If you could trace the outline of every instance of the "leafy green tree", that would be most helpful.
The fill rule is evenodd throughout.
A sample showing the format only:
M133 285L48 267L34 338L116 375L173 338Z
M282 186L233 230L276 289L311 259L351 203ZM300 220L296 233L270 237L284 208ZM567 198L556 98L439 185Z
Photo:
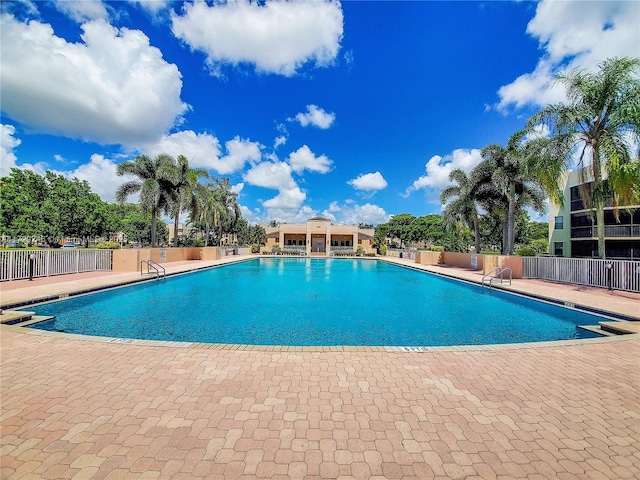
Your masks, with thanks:
M410 240L420 244L424 247L430 247L436 245L442 245L447 234L447 226L444 217L439 214L430 214L425 216L421 216L414 219L410 227Z
M547 241L549 237L549 226L547 222L531 221L533 222L529 222L529 241L535 240L539 240L541 239Z
M92 193L88 181L81 181L77 179L69 180L63 176L46 171L45 179L50 189L50 195L55 213L54 221L59 227L64 237L81 237L86 247L90 237L101 236L106 233L105 228L107 224L107 210L106 205L97 194Z
M59 225L54 221L55 213L49 191L49 186L44 178L31 171L12 168L9 176L0 179L0 234L16 238L23 237L37 238L43 236L50 244L57 240L63 235Z
M82 237L86 246L90 237L104 234L108 225L107 204L101 200L97 194L91 192L89 184L75 178L70 180L61 175L47 171L44 177L28 170L12 169L10 175L2 179L2 187L0 191L0 209L1 215L0 230L2 234L14 237L29 237L33 240L44 238L47 243L56 244L62 237Z
M175 161L170 155L161 154L152 159L145 155L138 156L132 161L123 162L117 166L117 174L121 176L126 174L136 176L138 180L127 181L116 190L116 200L120 203L124 203L129 196L135 193L139 193L139 203L143 212L151 215L151 245L155 246L157 242L156 232L157 228L157 218L161 212L170 210L170 206L177 202L177 192L172 182Z
M373 242L373 246L376 247L381 254L384 254L383 251L386 252L388 233L388 223L378 224L375 229L374 234Z
M387 224L388 228L387 232L390 237L399 239L400 247L401 249L403 246L403 242L409 235L409 227L412 223L415 218L412 214L399 214L392 217Z
M549 129L550 137L535 142L538 150L532 165L536 174L552 199L562 205L561 190L562 173L573 167L574 154L579 153L578 167L583 167L583 183L592 178L592 188L581 188L580 193L584 204L595 211L598 234L598 250L600 258L605 258L604 221L604 203L608 193L613 193L614 200L621 196L633 195L634 173L636 169L633 158L640 134L640 58L621 57L608 59L599 65L599 71L593 72L578 69L556 76L556 80L566 88L568 102L549 105L533 116L526 124L530 130L539 129L542 124ZM610 190L603 188L605 171L610 178Z

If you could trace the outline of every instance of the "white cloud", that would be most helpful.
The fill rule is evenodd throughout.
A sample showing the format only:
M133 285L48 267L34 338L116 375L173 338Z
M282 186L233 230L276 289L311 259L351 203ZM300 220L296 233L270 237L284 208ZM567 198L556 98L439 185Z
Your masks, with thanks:
M254 166L243 175L244 180L249 184L261 187L274 189L287 188L291 188L295 183L291 174L291 167L287 163L281 162L263 162Z
M21 144L21 140L15 137L15 127L12 125L0 124L0 177L4 177L9 175L12 168L16 167L16 162L17 158L13 150Z
M223 156L219 140L213 135L206 133L196 133L190 129L161 137L160 141L146 146L144 152L151 156L155 156L162 153L166 153L174 157L182 154L189 160L192 167L199 167L213 170L220 174L229 174L241 169L247 162L258 162L261 158L261 144L237 137L224 143L227 155Z
M299 174L306 170L322 173L326 173L330 171L333 162L327 157L323 155L316 157L307 145L304 145L289 155L288 161L293 171Z
M505 112L510 105L520 108L526 105L543 106L565 100L565 92L561 86L552 82L554 74L565 69L583 68L594 71L600 63L609 57L620 56L638 57L640 50L640 30L637 25L640 14L640 3L631 1L609 1L605 2L563 1L542 0L537 6L535 17L528 24L527 33L539 40L543 54L534 71L520 76L510 84L501 87L498 92L500 99L497 109Z
M76 0L54 0L55 7L61 12L73 20L79 23L97 19L108 20L109 16L106 6L102 2L101 0L84 0L80 1Z
M232 170L225 172L218 170L221 173L229 173L241 169L245 163L250 162L255 163L260 161L262 156L261 151L262 145L256 142L253 142L247 139L241 139L238 135L235 138L226 142L225 144L227 155L220 159L220 164L223 165Z
M348 181L347 183L353 186L356 190L373 191L378 191L386 188L388 184L384 178L379 171L373 173L361 174L356 178Z
M341 211L341 208L336 200L333 203L332 201L328 208L328 211L333 213Z
M306 194L300 190L300 188L296 186L295 188L282 190L274 197L268 200L263 202L263 206L268 209L273 209L288 210L298 208L303 203L306 198Z
M152 157L165 153L174 157L180 155L184 155L189 161L191 166L217 170L219 169L226 170L225 165L220 165L219 160L221 153L220 141L213 135L206 133L197 133L191 130L186 130L163 136L159 141L146 145L142 152Z
M306 194L301 190L292 177L292 170L290 165L284 162L262 162L254 166L244 173L243 180L251 185L278 190L278 194L274 197L263 202L263 206L269 209L290 210L294 210L299 208L306 198Z
M207 54L207 62L213 74L221 75L222 64L238 65L244 63L254 64L257 71L292 76L304 65L311 62L318 66L328 66L335 61L343 34L343 15L340 2L313 1L291 2L273 0L264 3L243 1L232 1L225 3L215 3L211 7L202 0L186 4L182 15L172 14L172 29L175 36L188 44L192 50L198 50Z
M2 108L6 115L36 131L105 144L123 144L132 148L159 138L179 120L188 107L180 99L182 84L181 75L176 65L165 62L159 49L150 46L148 37L138 30L116 29L100 19L83 24L82 42L70 43L55 35L51 26L33 20L28 23L22 23L3 13L0 23L2 47L2 68L0 72L0 92L2 96Z
M280 146L285 144L288 138L283 135L280 136L276 137L273 148L276 149Z
M135 4L139 6L153 16L157 15L169 5L169 0L129 0L130 3Z
M307 105L307 111L304 113L297 113L294 119L288 119L291 121L296 120L304 127L312 125L322 129L328 129L335 119L335 112L327 113L324 109L320 108L315 105Z
M332 202L328 209L324 210L322 215L336 223L342 223L348 225L357 225L360 223L366 223L376 225L380 223L385 223L392 217L380 206L368 203L361 205L351 202L346 202L341 208L337 202Z
M422 189L430 190L434 195L429 196L431 201L439 202L439 191L450 183L448 177L451 171L458 168L468 172L478 164L482 159L479 149L456 149L450 154L443 157L436 155L431 158L425 165L426 173L413 182L411 186L406 189L405 196L409 195L413 192Z
M12 168L16 168L24 170L30 170L40 175L44 175L47 169L45 163L41 162L34 164L25 163L17 164L18 159L14 151L22 142L20 139L15 137L15 126L7 124L0 124L0 177L4 177L9 175Z
M244 188L244 183L242 182L239 183L231 186L231 191L239 195L240 193Z
M116 172L116 163L99 154L93 154L90 159L90 162L79 166L76 170L63 173L68 178L72 178L76 177L80 180L85 180L91 185L91 191L99 195L105 201L111 203L115 202L115 192L120 185L130 180L136 180L136 177L130 176L118 176ZM128 201L133 202L132 197Z

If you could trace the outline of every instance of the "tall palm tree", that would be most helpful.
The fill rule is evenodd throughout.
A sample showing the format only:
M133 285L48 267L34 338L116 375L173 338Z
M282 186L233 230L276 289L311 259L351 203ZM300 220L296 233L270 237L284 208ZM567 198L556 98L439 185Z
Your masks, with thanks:
M206 242L208 242L210 232L213 227L217 229L218 242L220 243L224 233L232 231L242 216L240 208L237 202L237 193L233 192L232 187L228 178L219 179L214 177L214 182L206 185L199 189L198 198L198 210L197 215L192 215L192 219L196 220L204 227L205 231Z
M170 155L161 154L152 159L146 155L139 155L132 161L126 161L118 165L116 171L119 176L127 174L135 176L140 180L128 181L118 187L116 194L116 200L123 205L129 195L139 193L139 203L143 212L151 215L151 245L156 246L156 230L157 218L160 213L167 210L175 197L175 192L171 180L174 176L174 160Z
M178 247L178 238L179 216L182 211L187 210L191 210L196 218L199 205L197 192L200 184L199 178L209 178L208 172L203 168L190 168L189 162L185 156L179 155L175 163L171 178L175 194L175 198L169 206L169 214L174 220L174 246Z
M505 245L503 245L504 253L512 256L515 237L515 214L518 201L518 193L524 193L523 187L530 179L527 174L522 143L524 132L520 131L511 136L506 148L498 144L492 144L482 148L481 155L492 167L492 181L495 186L503 195L506 200L507 206L506 231Z
M582 183L586 184L589 176L593 179L592 189L582 188L580 194L586 207L595 210L598 235L598 250L600 258L605 258L604 221L604 203L603 172L611 177L610 187L617 196L624 187L620 183L628 185L628 176L623 174L623 166L632 162L640 135L640 82L638 75L640 68L640 58L609 58L599 65L599 71L573 70L566 74L556 76L556 81L566 86L567 102L549 105L533 116L526 125L532 130L544 124L549 128L550 136L546 142L542 142L534 165L538 176L552 199L561 205L560 186L561 174L573 166L574 154L579 153L578 167L584 167Z
M232 232L237 224L238 220L242 217L240 207L237 201L238 194L233 191L229 178L225 177L224 178L215 180L218 201L216 210L217 218L217 225L219 228L219 240L221 241L223 233Z
M453 169L449 175L449 180L456 183L455 185L450 185L444 188L441 193L440 198L441 203L446 205L444 212L445 219L450 223L456 220L461 220L467 225L473 227L475 238L475 252L480 253L480 241L479 218L477 204L478 198L476 195L478 191L474 182L462 169ZM450 201L453 196L457 198Z

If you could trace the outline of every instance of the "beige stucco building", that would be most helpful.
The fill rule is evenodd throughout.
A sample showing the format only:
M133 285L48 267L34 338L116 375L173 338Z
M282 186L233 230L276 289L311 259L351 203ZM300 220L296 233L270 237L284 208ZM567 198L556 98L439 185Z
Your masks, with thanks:
M297 253L309 256L330 256L341 253L356 252L360 246L364 254L376 253L373 245L374 229L361 229L353 225L333 225L328 219L320 217L313 217L308 220L306 224L283 224L276 227L265 227L266 235L262 252L271 252L278 246L283 252Z

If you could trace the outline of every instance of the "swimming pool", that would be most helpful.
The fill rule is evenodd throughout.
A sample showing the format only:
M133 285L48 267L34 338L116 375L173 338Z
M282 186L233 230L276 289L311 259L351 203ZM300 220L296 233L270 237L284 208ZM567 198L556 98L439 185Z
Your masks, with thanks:
M192 342L295 346L369 345L374 346L428 346L515 343L595 337L593 333L579 329L578 325L598 324L599 317L522 297L501 292L372 259L323 259L274 257L256 259L191 273L40 305L33 308L37 315L52 315L57 318L30 326L45 330L110 337Z

